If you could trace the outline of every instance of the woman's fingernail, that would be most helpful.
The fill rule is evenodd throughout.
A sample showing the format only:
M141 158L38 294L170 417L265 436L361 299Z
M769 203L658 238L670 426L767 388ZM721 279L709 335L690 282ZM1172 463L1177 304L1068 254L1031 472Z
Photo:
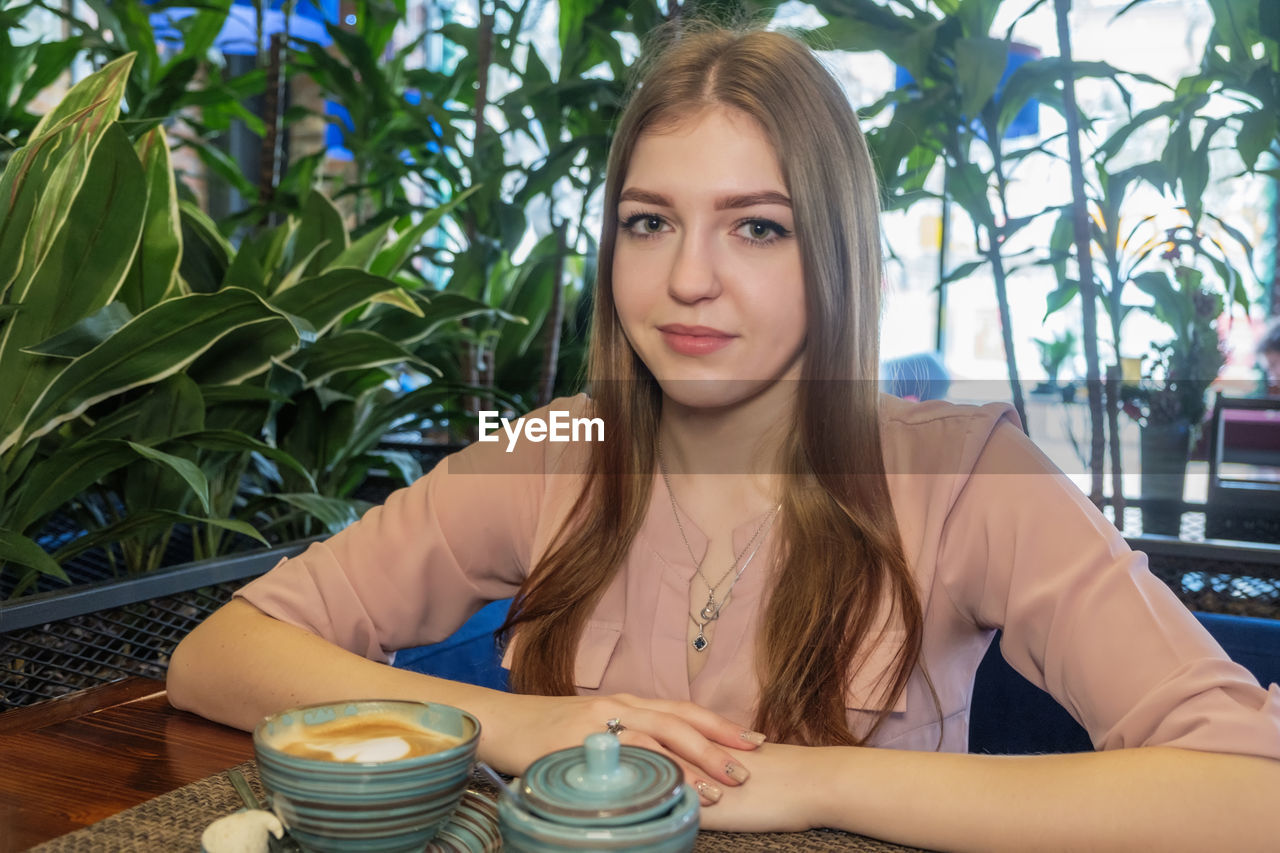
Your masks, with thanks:
M704 780L697 780L694 785L700 796L709 804L715 804L722 798L722 790L718 787Z
M740 738L744 741L752 744L756 746L762 745L767 739L763 733L753 731L745 730L740 733Z
M732 778L738 781L739 783L747 781L750 775L747 769L735 761L730 760L725 763L725 773Z

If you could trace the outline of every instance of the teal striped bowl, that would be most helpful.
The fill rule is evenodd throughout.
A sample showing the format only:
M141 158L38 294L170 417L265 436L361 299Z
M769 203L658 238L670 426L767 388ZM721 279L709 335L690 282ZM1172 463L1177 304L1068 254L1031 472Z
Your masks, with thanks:
M271 796L271 806L301 847L317 853L391 853L422 850L452 815L467 787L481 729L478 720L466 711L442 704L392 700L363 700L329 703L296 708L268 716L255 729L253 739L261 780ZM345 717L370 714L392 714L418 726L463 739L458 746L430 755L380 762L344 762L301 757L283 752L274 745L311 727Z

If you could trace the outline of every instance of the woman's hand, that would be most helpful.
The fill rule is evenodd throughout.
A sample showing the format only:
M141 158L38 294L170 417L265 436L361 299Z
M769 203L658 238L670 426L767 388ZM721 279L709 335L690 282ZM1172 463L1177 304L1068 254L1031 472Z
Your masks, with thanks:
M818 813L824 788L832 783L816 767L819 748L769 743L749 755L753 770L751 785L726 790L717 807L703 811L701 822L702 829L744 832L789 832L802 831L824 825Z
M501 722L490 723L481 744L482 757L503 772L521 774L535 759L555 750L581 745L586 735L605 731L608 722L616 719L622 728L618 735L621 743L647 748L673 758L684 771L686 782L699 791L704 806L716 803L726 789L740 786L750 776L743 761L744 754L755 749L765 738L691 702L651 699L625 694L605 696L577 697L510 696L510 704L502 709Z

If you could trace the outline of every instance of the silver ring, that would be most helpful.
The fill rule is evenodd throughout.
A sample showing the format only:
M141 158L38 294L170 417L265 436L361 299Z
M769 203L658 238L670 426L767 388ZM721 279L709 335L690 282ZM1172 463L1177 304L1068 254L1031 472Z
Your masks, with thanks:
M605 726L607 732L616 736L626 729L617 716L606 721Z

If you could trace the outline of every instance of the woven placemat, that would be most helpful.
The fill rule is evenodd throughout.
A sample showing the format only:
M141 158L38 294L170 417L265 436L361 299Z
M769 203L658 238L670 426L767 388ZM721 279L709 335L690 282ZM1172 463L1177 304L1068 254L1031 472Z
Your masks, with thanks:
M219 773L160 796L87 827L52 840L32 849L36 853L200 853L200 834L215 819L232 813L244 806L224 773ZM770 833L752 834L701 832L694 853L737 853L755 851L802 851L808 853L851 851L858 853L907 853L917 850L838 831L818 830L800 833ZM254 761L237 766L260 799L266 798ZM485 780L477 776L471 788L495 797L497 791Z
M237 811L243 804L224 773L219 773L160 796L87 827L52 840L32 850L45 853L144 853L164 851L200 853L200 836L205 827L214 820ZM238 766L259 798L265 797L253 760Z

